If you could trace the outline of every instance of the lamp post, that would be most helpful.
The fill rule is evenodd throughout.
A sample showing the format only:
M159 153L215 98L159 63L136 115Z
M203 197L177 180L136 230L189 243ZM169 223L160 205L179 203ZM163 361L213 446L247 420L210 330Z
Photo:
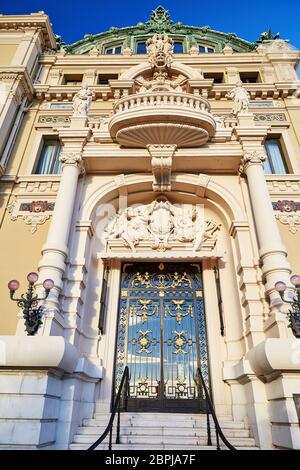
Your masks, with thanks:
M54 283L52 279L47 279L43 282L43 286L45 290L45 296L42 298L38 298L38 295L34 295L34 284L38 279L38 273L32 272L27 275L28 285L27 294L21 294L20 298L14 298L15 291L19 289L20 285L19 280L13 280L9 281L8 286L10 292L10 296L11 300L16 301L18 306L22 309L25 322L26 331L28 336L32 336L36 334L38 330L42 323L41 316L42 318L42 306L38 306L39 302L46 299L48 296L50 291L53 287Z
M300 275L293 275L290 279L291 283L295 286L295 292L294 296L291 301L284 298L284 293L287 287L283 281L279 281L275 283L275 288L279 293L282 300L287 303L291 305L291 307L287 314L289 321L289 326L292 330L293 333L296 338L300 338Z

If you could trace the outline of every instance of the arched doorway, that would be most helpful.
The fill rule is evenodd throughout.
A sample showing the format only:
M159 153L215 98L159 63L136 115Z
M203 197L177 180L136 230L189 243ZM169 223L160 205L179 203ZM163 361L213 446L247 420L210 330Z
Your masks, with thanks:
M118 389L125 365L129 366L130 376L130 387L129 410L142 411L153 411L192 412L205 411L205 402L196 369L200 367L205 380L209 388L209 372L205 315L204 311L202 277L200 264L174 263L137 263L123 264L122 270L116 355L115 390Z

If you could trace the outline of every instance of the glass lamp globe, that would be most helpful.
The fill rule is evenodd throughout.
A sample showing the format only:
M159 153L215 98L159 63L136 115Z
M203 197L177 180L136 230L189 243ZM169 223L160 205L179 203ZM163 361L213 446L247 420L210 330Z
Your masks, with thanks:
M27 279L30 284L34 284L38 279L38 274L34 272L30 272L27 276Z
M290 280L293 285L297 287L300 286L300 276L298 275L295 275L291 276Z
M10 280L8 284L8 286L9 290L14 292L15 291L20 287L20 284L18 280Z
M279 293L284 292L286 288L286 284L282 281L279 281L275 283L275 288Z
M52 279L46 279L45 281L44 279L43 286L46 290L50 290L54 287L54 283Z

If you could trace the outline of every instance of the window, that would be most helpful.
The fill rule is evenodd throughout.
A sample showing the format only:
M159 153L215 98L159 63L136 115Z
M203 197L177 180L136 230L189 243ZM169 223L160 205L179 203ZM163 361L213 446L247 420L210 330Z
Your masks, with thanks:
M179 54L179 53L183 53L184 52L183 49L183 44L184 43L180 42L175 41L174 44L174 53Z
M204 73L203 75L205 79L213 79L214 81L214 83L223 83L224 81L224 74L220 72L214 72L212 73Z
M240 72L240 80L244 83L254 83L261 82L260 77L258 72Z
M288 173L288 169L285 160L283 152L280 144L280 140L276 138L271 138L266 140L265 145L266 150L267 154L267 158L264 165L264 172L267 174L284 174Z
M117 45L115 46L106 48L105 50L105 54L107 55L114 54L121 54L122 52L122 47L121 45Z
M60 150L61 152L61 147L60 143L56 140L49 140L44 142L38 161L36 168L34 172L36 174L59 174L61 171L61 164L59 160Z
M214 48L208 46L202 45L198 45L199 52L202 53L213 53L215 52Z
M137 45L137 54L145 54L147 53L146 42L138 42Z
M109 80L117 80L118 78L118 74L99 74L98 79L98 84L101 85L107 85L109 84Z
M83 76L82 74L65 74L63 78L63 80L62 84L67 85L73 86L80 85L82 84Z

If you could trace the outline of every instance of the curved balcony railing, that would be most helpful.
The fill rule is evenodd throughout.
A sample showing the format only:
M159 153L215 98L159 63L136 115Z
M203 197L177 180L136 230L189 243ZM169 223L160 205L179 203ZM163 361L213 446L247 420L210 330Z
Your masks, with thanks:
M189 108L196 111L199 110L207 112L210 112L210 105L206 99L202 97L189 94L166 91L156 91L149 93L143 93L131 95L123 97L116 102L114 106L114 111L116 114L122 112L136 108L139 108L145 106L155 107L175 106Z

